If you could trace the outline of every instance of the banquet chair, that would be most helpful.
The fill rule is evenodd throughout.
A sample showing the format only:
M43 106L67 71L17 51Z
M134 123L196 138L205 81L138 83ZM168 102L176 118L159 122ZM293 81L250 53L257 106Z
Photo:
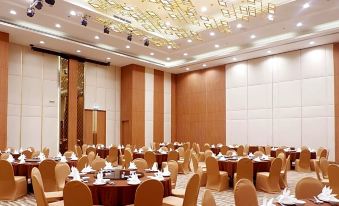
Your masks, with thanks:
M297 182L295 189L295 195L297 199L311 199L315 196L319 195L322 191L323 185L322 187L322 183L318 180L312 177L305 177Z
M227 157L234 155L232 154L236 154L238 153L234 150L229 150L226 152L226 156L229 156Z
M101 158L97 158L93 160L91 164L91 166L94 170L99 171L105 167L105 159Z
M185 151L183 147L179 147L177 150L177 151L179 154L179 159L183 159L185 154Z
M57 201L50 203L48 203L48 198L47 200L46 194L43 189L43 185L41 183L41 178L37 177L36 175L32 175L32 182L34 194L36 200L37 206L63 206L64 204L64 202L62 201Z
M82 151L83 155L87 155L86 152L86 151L88 147L88 145L87 144L83 144L82 147Z
M250 180L246 179L240 179L236 184L234 190L234 194L235 206L259 206L257 197L256 190L253 184Z
M58 191L58 187L57 185L55 171L56 163L54 160L48 159L46 159L42 161L39 166L39 170L41 174L42 179L44 188L44 191L49 192L51 192Z
M336 197L339 198L339 169L339 165L338 165L333 164L329 165L328 169L329 185L332 190L333 190L333 194L337 194Z
M87 155L88 160L88 164L91 165L95 158L95 154L93 151L91 152Z
M216 206L216 203L214 198L213 195L210 190L206 190L203 196L202 202L202 206Z
M55 202L62 199L63 197L63 191L45 192L44 187L44 183L42 177L42 176L39 169L35 167L34 167L31 172L31 177L35 177L38 182L39 186L44 194L44 196L48 203L49 202ZM34 183L33 186L34 191L35 193Z
M151 179L150 179L143 182L138 186L135 194L134 205L135 206L160 206L162 205L164 190L163 184L159 181Z
M48 147L44 147L42 152L45 156L47 159L49 157L50 149Z
M78 158L81 158L83 154L83 153L80 146L78 145L74 145L75 149L75 153Z
M281 170L280 175L279 184L281 189L283 189L287 187L288 187L287 178L287 171L289 167L290 163L290 154L286 160L286 162L284 168Z
M279 153L279 156L278 154L276 158L280 158L282 161L282 166L281 170L284 170L286 165L286 158L285 153Z
M90 152L94 152L92 153L96 154L96 148L94 147L87 147L86 152L87 156Z
M117 166L118 164L118 156L119 154L117 146L112 146L109 150L109 154L106 158L106 160L112 164L113 166Z
M167 147L165 146L161 147L160 146L160 150L168 152L169 151Z
M177 151L173 150L171 151L169 151L168 154L167 161L173 160L176 161L179 159L179 153Z
M71 158L71 157L73 153L73 151L69 151L71 150L67 151L64 153L64 156L67 158Z
M271 156L271 146L265 146L265 153L267 156Z
M206 143L205 143L203 147L203 151L205 152L206 150L210 150L210 144Z
M316 164L314 165L317 178L322 184L324 186L329 186L329 179L323 179L321 172L321 171L318 164Z
M131 162L135 163L136 166L138 171L144 171L144 170L149 168L146 160L141 158L137 158L135 159Z
M87 185L79 181L70 181L65 185L64 192L64 205L67 206L92 206L93 204L92 195L90 190Z
M204 155L205 157L205 161L207 158L208 157L209 157L213 155L213 152L209 149L210 150L205 150Z
M186 151L190 149L190 144L187 142L183 144L184 151Z
M82 172L81 171L88 165L89 165L89 161L87 155L85 155L83 156L78 159L77 166L78 171Z
M237 155L240 156L244 156L244 146L243 145L239 145L238 149L237 150Z
M285 155L284 149L283 148L280 148L276 149L276 156L277 158L280 153L284 153Z
M122 161L123 168L127 169L128 168L130 163L133 159L133 157L132 153L129 149L125 149L124 152L124 159Z
M170 151L171 149L174 150L175 150L173 143L169 143L167 146L167 147Z
M170 173L171 184L172 188L175 188L176 186L178 171L178 163L176 161L172 160L171 160L167 162L168 169L171 174Z
M201 151L200 145L198 143L196 144L197 154L200 156L198 158L199 162L204 162L205 161L204 152L205 151Z
M199 163L197 155L192 155L192 156L191 160L192 158L193 168L193 172L199 175L200 182L200 186L202 186L202 187L206 186L207 181L207 177L206 168L203 169L200 165L199 167Z
M154 152L152 151L147 151L146 153L145 151L144 158L146 161L149 169L150 168L151 168L156 161L156 156Z
M234 173L234 181L233 179L234 184L240 180L241 179L247 179L253 182L253 163L251 159L247 158L241 158L237 163L237 171L238 172Z
M148 147L146 146L144 146L140 149L145 153L147 150L148 152Z
M160 147L159 143L153 142L152 147L153 150L158 150Z
M224 146L221 146L220 151L222 155L226 155L228 150L228 147L226 145L222 145Z
M265 154L265 150L264 147L260 146L258 147L258 151L262 152L262 154Z
M40 151L34 151L32 154L32 158L36 158L39 157L40 153Z
M207 157L206 162L207 181L206 185L206 189L210 189L215 190L220 192L221 191L228 189L228 181L229 183L228 177L228 173L223 171L219 171L219 168L217 160L213 157Z
M182 174L186 174L189 173L190 169L190 165L189 167L191 156L191 152L189 149L185 151L184 160L180 160L176 161L178 162L178 172Z
M311 168L310 166L311 162L310 160L311 154L309 150L307 149L305 149L300 152L300 159L297 159L295 163L295 170L299 172L311 172Z
M193 206L197 205L197 201L199 192L199 178L198 174L193 174L193 175L189 180L187 184L185 193L184 198L174 197L176 196L170 196L163 198L163 206Z
M277 193L281 191L280 188L279 182L281 169L282 161L280 158L277 158L273 160L270 168L270 172L259 172L257 173L256 184L256 188L259 190L261 190L268 193Z
M5 153L1 154L1 155L0 159L3 160L7 160L9 158L9 154L8 153Z
M59 162L55 167L55 175L57 186L59 191L62 191L64 189L65 183L65 182L67 178L70 173L70 168L68 164L66 163Z
M249 154L249 146L247 143L244 147L243 151L243 155L241 156Z
M255 151L257 152L253 152L255 153L253 154L255 158L258 157L260 157L264 155L265 154L261 151Z
M32 157L33 152L27 149L28 150L24 150L22 153L24 156L25 154L26 159L31 159Z
M0 175L0 200L14 200L27 194L27 184L26 177L22 176L14 176L14 173L12 165L6 160L0 160L0 166L1 170Z
M329 162L325 157L321 157L319 161L319 163L320 169L324 179L328 179L328 170ZM314 163L317 164L317 162Z

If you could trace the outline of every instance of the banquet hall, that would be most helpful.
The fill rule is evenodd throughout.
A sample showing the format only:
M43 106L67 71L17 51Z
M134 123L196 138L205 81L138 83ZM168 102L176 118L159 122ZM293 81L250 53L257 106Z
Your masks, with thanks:
M289 205L322 206L339 205L339 94L339 0L14 0L0 0L0 206L134 206L285 206Z

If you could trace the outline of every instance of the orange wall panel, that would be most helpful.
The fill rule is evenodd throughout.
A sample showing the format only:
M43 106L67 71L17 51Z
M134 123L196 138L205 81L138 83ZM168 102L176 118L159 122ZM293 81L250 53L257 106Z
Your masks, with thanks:
M70 59L69 62L69 67L68 78L69 82L68 87L69 96L68 101L68 150L74 150L74 146L77 145L77 96L78 90L77 92L78 78L78 61L76 60Z

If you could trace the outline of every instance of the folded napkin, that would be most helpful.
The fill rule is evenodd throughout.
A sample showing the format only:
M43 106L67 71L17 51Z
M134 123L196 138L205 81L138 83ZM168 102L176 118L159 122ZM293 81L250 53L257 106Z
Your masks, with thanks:
M289 148L285 148L284 151L288 151L292 150L288 147Z
M78 172L79 174L79 172L77 168L72 166L71 168L71 172L70 172L69 176L74 177L74 175Z
M290 190L289 190L286 188L285 188L282 193L282 194L277 197L277 201L280 203L287 204L294 204L298 201L297 200L294 196L290 194Z
M250 152L248 155L250 157L254 157L254 154Z
M168 165L166 165L163 169L162 175L165 176L170 176L171 173L170 173L168 169Z
M259 162L261 161L259 157L257 157L253 159L254 161Z
M143 149L140 148L138 152L141 153L143 153Z
M129 164L128 170L129 169L133 170L137 169L136 164L132 162Z
M215 145L213 144L212 143L211 148L215 148Z
M93 171L92 167L90 166L85 165L85 169L84 167L81 172L84 173L89 173Z
M123 146L122 144L121 149L124 149L124 145Z
M162 172L159 171L159 172L154 173L154 175L152 179L155 179L160 181L164 180L164 178Z
M222 156L218 159L221 161L223 161L228 160L223 156Z
M118 147L118 149L121 149L122 148L120 144Z
M9 154L9 157L7 159L8 162L13 163L15 160L11 154Z
M275 204L273 204L273 200L275 199L271 198L270 200L266 200L268 199L265 197L263 199L263 204L260 206L275 206Z
M329 187L325 186L322 190L322 192L317 196L320 200L330 202L339 202L339 201L336 197L336 194L332 194L332 189Z
M221 152L219 152L217 156L218 157L222 157L223 156Z
M158 166L157 162L154 162L154 163L151 169L153 171L157 171L158 170Z
M139 151L136 149L133 151L136 153Z
M112 170L113 168L112 164L111 163L106 161L105 164L104 170Z
M80 174L78 170L76 170L73 175L73 179L72 180L82 181L81 180Z
M261 156L261 159L264 160L269 160L268 156L264 154L264 155Z
M65 163L67 162L67 160L65 156L61 156L60 161L60 162Z
M129 184L139 184L141 182L138 177L136 173L135 172L131 172L130 175L130 176L127 181Z
M19 163L20 164L24 164L25 162L26 156L23 154L22 154L18 157Z
M97 184L101 184L105 183L105 182L103 178L103 174L104 173L100 172L97 174L97 177L94 183Z
M62 156L62 155L59 151L56 157L59 158L63 157Z
M78 160L78 159L74 152L73 152L71 156L71 160Z
M41 152L40 152L38 157L40 160L41 161L42 161L46 159L45 155Z

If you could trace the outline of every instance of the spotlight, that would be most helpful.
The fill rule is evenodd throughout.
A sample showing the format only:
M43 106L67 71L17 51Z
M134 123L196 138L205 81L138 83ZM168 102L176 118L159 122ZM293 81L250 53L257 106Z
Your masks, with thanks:
M129 33L127 37L127 40L132 41L132 33Z
M43 6L42 1L43 0L36 0L34 1L35 7L36 9L41 10Z
M81 21L81 25L85 26L86 27L88 23L87 16L86 15L82 17Z
M28 17L33 17L35 14L35 9L30 7L31 8L28 8L26 13Z
M146 37L144 41L144 46L148 47L150 43L148 39Z
M104 32L105 34L109 34L110 32L110 31L108 26L104 26Z
M51 6L53 6L55 4L55 0L45 0L45 2Z

